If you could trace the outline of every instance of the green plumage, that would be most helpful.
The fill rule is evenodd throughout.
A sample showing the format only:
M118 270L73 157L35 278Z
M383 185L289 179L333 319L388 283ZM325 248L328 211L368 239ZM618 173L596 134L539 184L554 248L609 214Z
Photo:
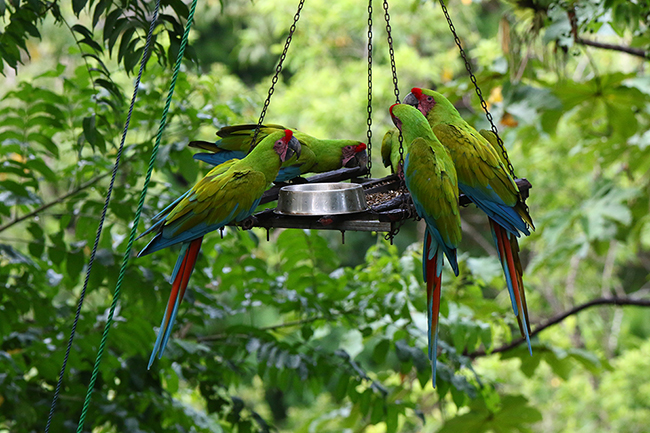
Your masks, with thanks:
M299 141L302 147L302 153L299 159L293 158L285 162L282 167L298 167L301 175L309 172L320 173L335 170L344 166L349 167L365 166L367 162L367 155L364 145L360 147L363 143L354 140L332 139L319 139L292 129L295 138ZM222 139L215 143L196 141L190 142L190 147L200 148L215 153L225 150L248 153L257 124L244 124L223 127L216 134ZM262 125L256 141L260 141L269 134L275 131L288 129L280 125L274 124Z
M419 109L424 112L433 132L440 141L449 151L456 168L459 183L475 188L491 188L501 199L505 204L514 208L527 224L534 228L531 218L523 205L518 187L509 173L507 167L502 160L503 156L496 149L485 136L479 133L463 119L451 102L440 93L427 89L420 89L423 96L419 98ZM409 94L405 100L406 104L409 100L413 94ZM428 96L433 99L428 102Z
M392 165L392 160L395 159L399 160L399 140L398 136L399 132L397 128L393 128L388 130L384 136L382 142L381 151L382 161L385 167L391 167L391 170L394 174L397 168ZM395 151L398 155L392 155Z
M499 259L502 265L512 305L522 336L526 339L529 351L532 356L532 348L530 340L530 325L523 281L523 268L520 261L517 239L521 234L530 235L529 229L534 227L527 208L524 204L517 186L507 169L508 159L498 145L496 134L486 131L478 132L463 120L453 105L440 93L428 89L414 88L403 100L425 115L434 133L450 153L456 166L460 188L477 206L487 214Z
M186 196L167 214L165 225L162 231L165 238L172 238L178 233L191 230L200 223L210 226L221 221L227 221L234 218L233 212L237 213L249 210L255 203L276 177L281 165L281 161L274 149L274 142L284 136L284 131L280 130L271 133L242 160L230 160L214 168L192 188Z
M405 177L409 179L409 190L415 202L421 206L426 215L419 215L424 218L432 218L445 244L451 248L455 248L460 242L462 236L460 218L458 207L458 186L456 170L449 153L433 133L427 121L419 111L410 106L403 104L393 105L392 114L402 123L401 128L403 136L404 153L409 162ZM391 163L394 168L399 166L399 151L394 149L399 145L396 132L393 136L391 155Z

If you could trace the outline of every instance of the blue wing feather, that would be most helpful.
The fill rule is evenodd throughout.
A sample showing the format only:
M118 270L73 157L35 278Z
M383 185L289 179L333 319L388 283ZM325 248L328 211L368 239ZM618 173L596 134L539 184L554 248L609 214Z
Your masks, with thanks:
M232 151L224 150L214 153L198 153L193 155L194 159L205 162L214 166L216 166L233 159L242 159L246 156L245 152L239 151Z
M471 187L463 183L459 182L459 188L464 193L484 212L508 231L518 237L520 236L520 232L528 236L530 232L527 225L514 208L505 204L501 198L488 185L485 189L481 188Z

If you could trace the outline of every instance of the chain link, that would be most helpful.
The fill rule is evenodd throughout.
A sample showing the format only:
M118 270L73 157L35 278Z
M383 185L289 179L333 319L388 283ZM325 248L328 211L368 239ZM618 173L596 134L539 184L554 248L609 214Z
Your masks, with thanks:
M367 151L368 157L366 178L371 178L372 160L372 115L372 52L373 48L372 43L372 23L373 25L372 18L373 11L372 2L374 0L369 0L368 7L368 30L367 34L368 38L368 42L367 46L368 54L367 58L368 62L368 95L367 115L368 113L367 122Z
M498 144L501 149L504 159L507 163L508 170L513 178L516 178L513 165L511 163L502 140L498 133L498 131L491 114L488 109L487 104L477 83L477 81L472 71L470 63L467 58L466 54L462 47L461 43L444 2L444 0L439 0L439 2L454 38L455 42L459 49L462 58L465 64L466 69L475 88L475 91L480 100L481 106L486 114L486 117L491 126L491 130L496 136Z
M279 79L279 76L282 70L283 63L285 59L296 28L296 25L300 17L300 13L304 5L304 0L300 0L297 11L294 16L292 25L289 30L289 34L286 40L283 51L280 57L274 76L261 112L260 117L251 142L250 149L254 147L268 108L270 103L271 97L274 92L274 88Z

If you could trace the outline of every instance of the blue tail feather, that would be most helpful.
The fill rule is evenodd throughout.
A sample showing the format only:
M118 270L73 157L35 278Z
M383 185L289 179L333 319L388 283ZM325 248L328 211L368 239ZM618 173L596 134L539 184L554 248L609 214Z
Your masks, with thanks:
M171 331L175 322L176 317L178 312L178 308L180 304L181 296L180 297L180 290L175 302L170 319L164 334L164 338L159 352L158 354L158 358L161 359L164 353L164 351L168 343L169 339L171 335Z
M170 279L170 283L173 283L182 264L185 255L190 244L191 243L183 243L176 263L171 276Z
M156 355L159 351L161 347L162 340L164 332L165 318L166 320L168 310L168 306L167 306L161 322L157 337L149 360L147 369L149 369L153 363L156 357Z

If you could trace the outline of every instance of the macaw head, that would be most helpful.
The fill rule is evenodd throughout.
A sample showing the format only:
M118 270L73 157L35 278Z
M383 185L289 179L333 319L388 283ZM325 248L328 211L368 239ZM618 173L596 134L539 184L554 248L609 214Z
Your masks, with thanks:
M357 142L359 144L349 144L345 146L341 149L342 154L341 161L341 166L347 168L362 167L367 165L368 157L366 150L366 144Z
M407 104L401 104L397 103L390 107L390 112L393 122L397 128L401 131L405 145L408 144L417 137L425 137L432 138L433 134L427 120L421 112L416 108Z
M404 103L412 106L418 109L423 115L429 119L431 118L430 114L438 116L453 113L457 111L447 98L441 94L433 90L414 87L408 95L404 99Z
M389 112L391 116L393 122L397 128L401 130L403 124L399 116L399 111L401 111L401 104L397 103L395 104L394 104L389 108Z
M279 156L281 161L284 162L291 158L295 154L298 159L301 153L301 146L299 142L293 135L292 131L287 128L284 132L284 136L280 138L274 143L273 148Z

